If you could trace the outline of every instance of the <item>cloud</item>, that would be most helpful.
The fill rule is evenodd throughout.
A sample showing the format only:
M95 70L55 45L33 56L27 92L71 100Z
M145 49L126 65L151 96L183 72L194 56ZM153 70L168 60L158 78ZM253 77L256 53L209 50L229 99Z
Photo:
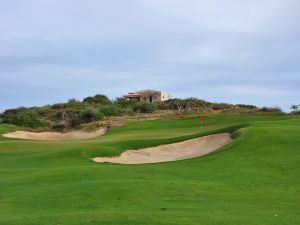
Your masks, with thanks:
M238 86L227 86L223 87L225 93L233 95L241 96L254 97L259 97L270 98L279 96L283 96L285 95L285 91L283 90L279 90L271 88L266 87L262 87L247 85L240 85Z
M215 101L235 102L265 105L279 104L286 109L292 104L296 104L300 96L298 89L300 82L300 48L299 1L293 0L247 0L243 1L233 0L213 0L209 1L195 0L184 1L180 0L114 0L108 1L90 0L66 1L51 0L36 1L26 0L13 0L0 2L0 96L10 96L0 99L0 110L21 105L31 105L55 102L74 97L81 98L87 95L102 92L114 97L130 90L149 88L166 90L179 97L196 96Z

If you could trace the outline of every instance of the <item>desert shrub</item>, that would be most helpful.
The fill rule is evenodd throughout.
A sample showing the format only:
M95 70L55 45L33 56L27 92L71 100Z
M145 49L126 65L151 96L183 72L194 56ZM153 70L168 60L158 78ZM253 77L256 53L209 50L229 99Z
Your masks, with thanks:
M262 108L258 111L262 112L266 112L281 113L282 112L281 108L277 107L264 107Z
M175 99L170 99L166 101L158 103L157 104L159 109L166 110L179 110L184 108L185 106L185 104L183 100L181 99L173 98Z
M46 125L42 121L38 119L38 116L36 112L29 110L20 109L18 110L7 110L3 115L3 122L20 126L25 126L33 128Z
M61 123L57 123L57 124L52 125L52 129L56 130L57 131L63 131L65 128L66 130L66 128L65 124Z
M54 112L53 113L50 118L52 120L59 121L63 118L62 117L64 110L58 110Z
M52 110L53 109L59 109L64 108L64 103L58 103L54 104L50 106Z
M74 98L70 99L69 99L67 103L65 103L65 107L71 109L82 109L84 106L82 103Z
M241 104L239 104L235 105L239 107L239 108L250 109L256 109L257 107L253 105Z
M158 107L154 104L145 102L136 102L134 106L133 105L133 110L134 112L143 113L149 113L154 112L157 108Z
M69 120L75 117L80 117L80 115L82 111L82 109L72 108L64 108L66 109L61 109L53 111L52 113L47 115L47 118L50 120L57 122L64 120Z
M111 100L106 96L104 95L98 94L96 95L91 97L90 95L90 97L86 97L83 101L85 103L92 105L108 105L112 104Z
M158 108L164 110L173 110L190 109L202 109L207 108L209 107L209 103L203 100L195 98L191 98L183 99L173 98L175 99L170 99L166 101L160 102L157 103Z
M90 122L99 120L103 119L104 116L103 113L100 112L93 108L86 108L88 109L84 109L81 113L80 117L82 122Z
M46 107L36 107L35 110L38 115L38 117L48 117L53 111L50 107L44 106Z
M125 109L121 109L120 114L122 115L126 115L133 116L135 113L132 108L123 108Z
M69 121L69 126L71 127L75 127L79 125L80 125L81 121L80 116L74 116L70 118Z
M123 98L118 98L114 101L114 105L118 107L119 108L131 108L131 109L133 108L135 104L137 104L138 101L136 100L127 100Z
M158 105L154 103L150 103L134 100L128 100L121 98L119 98L115 100L114 105L122 111L120 113L128 115L132 115L132 114L137 112L140 113L150 113L155 111L158 107Z
M194 98L188 98L183 100L181 101L183 101L183 105L185 109L201 109L206 108L210 105L205 101L200 99Z
M211 107L213 110L222 110L229 109L233 106L232 105L225 103L213 103Z
M107 117L110 116L116 116L120 115L121 110L116 106L112 105L108 106L107 106L100 108L99 107L99 112L103 114L103 115Z

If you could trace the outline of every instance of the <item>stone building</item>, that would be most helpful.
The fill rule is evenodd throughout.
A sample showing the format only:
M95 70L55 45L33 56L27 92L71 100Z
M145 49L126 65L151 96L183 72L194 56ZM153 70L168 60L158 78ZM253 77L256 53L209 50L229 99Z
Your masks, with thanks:
M170 98L169 94L161 91L149 90L142 90L144 91L130 92L126 95L122 96L127 100L133 100L149 102L160 102L168 100Z

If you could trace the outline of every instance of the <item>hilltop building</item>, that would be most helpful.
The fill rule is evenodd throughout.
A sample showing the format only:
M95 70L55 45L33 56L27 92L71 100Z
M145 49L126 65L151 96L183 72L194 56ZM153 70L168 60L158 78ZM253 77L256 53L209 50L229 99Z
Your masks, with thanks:
M167 93L161 91L149 90L141 90L143 91L131 92L127 93L129 94L122 96L127 100L133 100L149 102L160 102L168 100L170 97L171 96Z

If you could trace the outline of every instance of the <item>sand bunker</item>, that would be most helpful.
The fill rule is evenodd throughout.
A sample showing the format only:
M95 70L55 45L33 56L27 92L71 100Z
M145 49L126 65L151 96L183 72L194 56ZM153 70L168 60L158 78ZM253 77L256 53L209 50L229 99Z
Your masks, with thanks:
M106 162L124 164L141 164L174 161L194 158L206 155L222 147L231 142L231 135L227 133L223 133L221 134L216 134L184 141L182 142L165 145L163 145L156 147L147 148L139 150L128 150L124 152L118 157L99 157L93 158L93 161L98 162Z
M38 133L34 132L22 131L18 131L6 134L3 134L4 137L21 139L40 140L70 140L89 139L94 138L102 135L106 133L106 129L103 128L94 132L76 131L69 132L65 133L53 132L44 132Z

